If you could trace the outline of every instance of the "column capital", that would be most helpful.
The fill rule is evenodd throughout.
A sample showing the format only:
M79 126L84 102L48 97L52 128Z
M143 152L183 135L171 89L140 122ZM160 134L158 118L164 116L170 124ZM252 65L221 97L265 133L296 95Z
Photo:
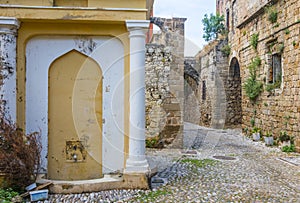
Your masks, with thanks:
M17 30L20 26L20 22L15 18L12 18L0 17L0 34L15 34Z
M148 20L126 20L126 24L128 31L132 31L136 30L147 29L149 28L150 21Z

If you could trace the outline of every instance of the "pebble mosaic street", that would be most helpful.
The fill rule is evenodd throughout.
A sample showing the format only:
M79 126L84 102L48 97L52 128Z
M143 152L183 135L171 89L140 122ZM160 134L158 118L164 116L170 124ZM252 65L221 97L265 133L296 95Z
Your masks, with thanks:
M49 200L43 202L158 202L242 202L300 202L300 155L283 153L278 147L267 147L261 142L254 142L248 138L242 135L240 130L215 130L203 128L192 124L186 123L184 133L184 149L165 149L159 150L147 149L147 158L151 166L156 164L158 172L151 180L152 190L145 191L137 190L117 190L97 192L88 194L50 195Z

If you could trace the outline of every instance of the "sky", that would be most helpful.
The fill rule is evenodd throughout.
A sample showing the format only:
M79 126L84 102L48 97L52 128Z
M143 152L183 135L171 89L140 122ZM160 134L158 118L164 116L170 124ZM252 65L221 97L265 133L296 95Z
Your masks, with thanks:
M205 14L215 13L216 4L216 0L178 0L180 1L174 0L155 0L154 5L154 17L165 17L169 18L174 17L180 17L187 18L187 21L185 23L185 56L194 56L203 46L203 45L207 44L203 38L203 29L202 20Z

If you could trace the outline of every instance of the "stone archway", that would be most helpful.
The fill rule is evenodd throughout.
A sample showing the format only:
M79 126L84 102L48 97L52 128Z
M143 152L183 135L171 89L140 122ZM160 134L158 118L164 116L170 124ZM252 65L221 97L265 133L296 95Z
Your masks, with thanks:
M242 89L240 73L240 68L239 64L238 59L234 57L231 61L230 64L228 77L226 90L227 104L226 119L225 124L227 127L231 127L240 126L242 122L242 104L241 106L242 100Z

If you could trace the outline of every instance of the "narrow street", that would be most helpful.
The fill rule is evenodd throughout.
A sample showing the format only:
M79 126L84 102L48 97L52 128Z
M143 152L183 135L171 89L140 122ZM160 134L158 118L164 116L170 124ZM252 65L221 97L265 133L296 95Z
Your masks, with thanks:
M300 202L300 158L299 154L289 154L281 152L278 147L267 147L261 142L255 142L241 135L240 130L215 130L203 128L192 124L186 123L185 128L184 150L174 149L164 149L160 150L148 149L147 153L147 157L151 165L157 165L158 173L152 179L152 190L147 191L133 190L122 190L106 191L88 194L60 195L51 195L50 202L175 202L180 202L184 203L189 202Z
M300 202L300 156L296 154L290 154L282 153L277 147L265 147L262 142L255 142L242 136L238 130L218 130L204 129L191 124L185 124L185 146L189 148L180 158L179 163L186 159L194 159L205 160L202 167L198 167L183 178L179 176L176 180L157 190L160 191L165 191L153 199L153 195L147 195L143 200L143 195L132 202L148 202L147 197L151 197L149 202ZM174 160L175 151L168 153L163 151L159 152L152 152L153 156L164 158L160 161L166 164L166 158L164 154L169 155ZM159 173L156 178L161 178ZM163 174L166 174L166 169Z

